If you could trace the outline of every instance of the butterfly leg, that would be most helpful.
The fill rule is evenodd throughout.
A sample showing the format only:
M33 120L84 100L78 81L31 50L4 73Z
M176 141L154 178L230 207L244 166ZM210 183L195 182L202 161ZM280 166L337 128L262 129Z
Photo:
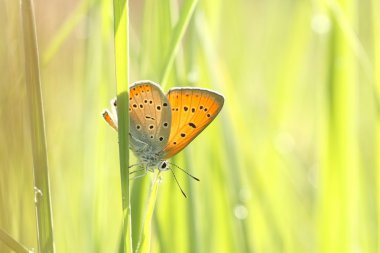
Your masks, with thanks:
M146 175L148 171L147 170L145 167L141 166L141 164L136 164L132 165L129 167L140 166L141 168L134 171L131 171L129 174L129 175L139 172L143 171L143 173L139 175L132 177L130 177L130 181L131 179L133 180L139 178L140 178Z
M147 173L146 170L145 172L139 175L132 177L130 177L130 180L133 180L144 177ZM139 171L141 171L140 169ZM137 172L136 170L135 172Z
M137 164L133 164L128 167L129 169L136 166L140 166L143 164L139 163L135 163Z

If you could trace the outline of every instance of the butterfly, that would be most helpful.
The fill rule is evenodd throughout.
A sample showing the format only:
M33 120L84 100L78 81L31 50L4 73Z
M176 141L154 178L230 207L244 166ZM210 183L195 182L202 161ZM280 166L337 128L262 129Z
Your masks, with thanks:
M129 101L129 113L130 119L129 138L130 136L129 146L141 163L146 171L154 171L157 167L159 171L169 170L167 159L171 158L182 150L208 126L215 118L223 107L224 101L223 95L207 89L185 87L170 89L166 96L158 84L150 81L139 81L134 83L130 86ZM112 101L113 110L113 114L106 110L103 113L103 117L110 126L117 130L117 116L116 112L117 100Z

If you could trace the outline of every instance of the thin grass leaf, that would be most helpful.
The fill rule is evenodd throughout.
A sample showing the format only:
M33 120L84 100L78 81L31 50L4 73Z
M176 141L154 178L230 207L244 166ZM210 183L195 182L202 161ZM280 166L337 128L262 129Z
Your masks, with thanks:
M157 193L159 181L159 172L155 177L152 183L148 198L147 205L145 208L145 211L143 219L142 229L137 246L134 252L138 253L142 252L140 253L150 252L151 238L152 228L151 230L152 223L152 219L154 211L156 201L157 197Z
M164 89L167 83L169 76L171 70L180 45L182 39L187 29L192 16L194 12L196 6L199 0L186 0L183 4L182 9L180 13L179 20L174 30L169 47L169 50L165 59L165 64L163 69L161 73L162 73L161 81L160 83L163 89Z
M4 242L8 247L18 253L30 253L33 252L29 250L24 246L17 241L4 231L1 228L0 230L0 240Z
M358 67L355 55L355 51L347 38L347 29L341 26L340 20L335 16L336 12L332 11L332 27L329 45L329 60L326 92L325 111L323 117L323 144L320 151L322 155L322 168L323 182L321 200L323 204L321 226L322 245L321 252L348 252L351 244L359 245L359 235L355 224L358 223L358 213L360 188L358 184L359 173L358 142L356 134L357 107L358 97L357 89ZM351 25L355 25L356 13L353 6L347 3L344 10L347 18L351 21ZM326 207L341 211L339 212L327 212Z
M376 119L376 124L375 129L376 135L376 147L377 153L380 149L380 32L379 34L380 28L380 14L378 10L380 9L380 2L376 0L372 0L372 30L373 38L374 62L374 81L375 79L374 93L376 108L375 112L377 116ZM378 154L376 157L376 166L377 176L376 174L377 182L377 217L380 217L380 157ZM377 241L380 242L380 233L378 230L377 235Z
M40 76L38 52L34 13L34 8L31 0L25 0L21 2L23 31L24 38L25 60L25 78L27 89L27 96L29 100L30 126L31 130L33 161L35 188L35 200L37 219L38 239L39 251L44 253L55 252L54 243L52 217L49 182L49 176L45 132L42 97L41 92Z
M129 29L129 16L128 0L114 0L113 4L114 8L114 27L115 59L117 90L117 95L118 107L117 105L118 123L119 149L120 168L122 199L123 221L123 228L120 252L132 252L130 221L130 211L129 207L130 203L129 196L129 138L128 139L129 127L128 102L129 98L128 94L129 88L129 39L128 35Z
M46 65L56 54L63 44L74 30L82 19L84 18L87 13L89 8L91 7L90 0L82 0L71 14L66 20L62 26L55 35L50 42L47 48L42 56L42 66Z
M327 1L328 6L334 18L339 26L342 30L345 37L352 50L359 61L361 63L362 67L366 74L368 79L372 82L373 80L373 67L367 54L360 40L354 30L351 23L349 21L347 15L343 11L341 6L335 1Z

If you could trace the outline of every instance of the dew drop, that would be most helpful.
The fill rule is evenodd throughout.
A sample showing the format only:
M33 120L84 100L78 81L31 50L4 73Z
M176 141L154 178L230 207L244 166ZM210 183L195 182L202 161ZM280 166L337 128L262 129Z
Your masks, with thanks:
M323 14L317 14L312 17L311 23L311 27L314 32L320 34L324 34L328 33L331 29L331 22L328 16L327 16Z
M246 206L239 204L241 205L237 205L234 209L234 214L237 219L242 220L246 219L248 215L248 211L246 207Z

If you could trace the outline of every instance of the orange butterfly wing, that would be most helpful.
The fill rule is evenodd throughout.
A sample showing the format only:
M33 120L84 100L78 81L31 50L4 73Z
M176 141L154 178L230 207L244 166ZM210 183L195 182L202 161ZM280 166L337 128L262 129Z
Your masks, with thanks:
M224 97L216 92L205 89L193 88L174 88L169 91L167 96L171 107L172 116L170 136L167 145L164 147L163 154L164 159L172 157L183 149L210 124L220 111L224 103Z

